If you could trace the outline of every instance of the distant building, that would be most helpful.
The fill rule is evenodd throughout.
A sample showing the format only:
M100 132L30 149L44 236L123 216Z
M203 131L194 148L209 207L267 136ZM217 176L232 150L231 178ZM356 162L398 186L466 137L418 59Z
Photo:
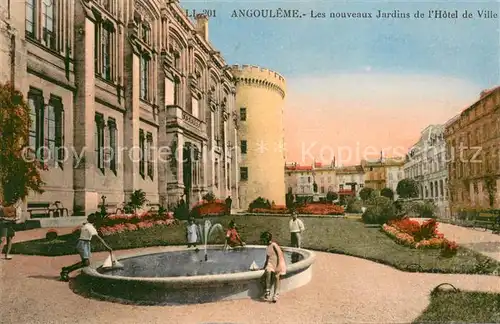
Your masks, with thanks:
M419 185L419 198L431 200L435 203L441 216L449 215L448 192L447 187L448 177L448 173L446 165L446 144L444 138L445 125L430 125L421 132L421 136L418 142L414 144L407 154L407 159L404 166L405 178L410 178L416 180Z
M362 160L361 164L365 172L365 186L377 190L381 190L387 187L393 190L396 198L396 190L398 182L403 178L403 173L404 158L384 158L381 153L381 158L377 160Z
M336 176L338 187L338 191L339 195L354 196L359 196L359 191L364 188L365 184L365 173L364 168L360 165L354 165L352 166L341 166L336 169Z
M363 188L364 184L364 175L363 168L359 165L354 166L336 167L333 160L332 164L326 165L316 162L310 165L299 165L296 163L287 163L285 167L285 177L287 190L292 190L292 193L298 196L314 196L314 183L317 183L317 195L322 199L326 198L328 191L337 193L338 195L355 196L359 194L359 189Z
M489 90L483 91L480 95L479 99L446 124L444 136L446 141L448 154L449 191L451 207L455 210L466 207L487 208L491 206L496 208L500 207L499 201L500 169L500 158L499 154L500 142L500 95L500 86Z

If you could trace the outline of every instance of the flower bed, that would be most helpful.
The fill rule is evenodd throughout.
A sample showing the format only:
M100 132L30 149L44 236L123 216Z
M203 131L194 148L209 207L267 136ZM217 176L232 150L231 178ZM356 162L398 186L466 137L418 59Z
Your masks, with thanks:
M427 221L422 224L416 221L407 218L400 220L396 220L382 226L383 231L390 237L394 239L397 243L414 248L422 248L443 249L443 255L451 256L457 253L458 246L455 242L445 239L443 234L438 232L437 228L438 224L434 219Z
M215 216L224 215L226 212L226 205L224 201L216 199L217 200L209 201L203 200L195 204L192 209L191 212L194 217L211 216Z
M100 220L98 231L104 236L131 231L158 226L171 226L177 224L177 220L173 216L173 212L168 212L164 214L161 214L153 212L146 212L141 214L130 214L112 215ZM74 236L79 236L80 232L80 226L71 231Z
M344 208L341 206L331 204L323 203L312 203L304 206L299 207L295 210L300 214L323 215L340 215L344 214ZM266 208L256 208L248 211L255 213L278 214L286 214L291 212L285 206L279 205L273 205L270 209Z
M343 207L338 205L323 203L316 203L314 204L308 204L304 206L299 207L296 211L301 214L326 215L343 215L345 212Z
M150 212L145 212L141 214L131 214L111 215L104 218L99 223L100 227L109 227L122 224L137 224L143 222L148 222L163 221L175 218L173 217L173 212L167 212L166 214L162 214Z
M165 220L149 220L143 221L136 223L122 223L111 226L104 226L99 228L99 232L104 236L112 235L114 234L133 231L149 228L156 226L171 226L177 224L177 221L174 219L167 219Z

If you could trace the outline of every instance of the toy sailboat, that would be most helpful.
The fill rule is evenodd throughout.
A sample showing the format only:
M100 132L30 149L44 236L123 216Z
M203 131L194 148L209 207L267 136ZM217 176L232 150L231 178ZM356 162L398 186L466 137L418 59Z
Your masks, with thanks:
M110 251L110 253L108 257L107 257L102 266L103 269L107 269L111 270L116 269L121 269L124 267L114 256Z
M255 261L254 260L250 266L250 270L252 271L259 270L259 268Z

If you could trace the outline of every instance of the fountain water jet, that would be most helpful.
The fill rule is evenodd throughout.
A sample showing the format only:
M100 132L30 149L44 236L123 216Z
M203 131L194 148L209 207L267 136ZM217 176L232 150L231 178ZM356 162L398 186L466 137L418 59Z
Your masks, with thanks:
M198 228L201 238L202 242L201 242L204 248L204 258L206 262L208 260L207 247L209 239L219 230L222 234L224 231L222 225L219 223L212 224L210 220L206 219L203 225L201 224L197 224Z

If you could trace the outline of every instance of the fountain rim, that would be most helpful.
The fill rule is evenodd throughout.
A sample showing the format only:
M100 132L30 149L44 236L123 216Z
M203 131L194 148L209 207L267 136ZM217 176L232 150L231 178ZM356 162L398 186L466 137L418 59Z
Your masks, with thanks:
M81 271L86 275L103 279L130 281L168 283L174 284L179 283L190 283L190 284L214 282L228 282L259 279L264 274L264 270L251 271L251 270L234 273L219 274L211 275L182 276L172 277L132 277L109 275L98 272L97 269L104 263L102 261L85 268ZM283 252L300 253L304 259L287 267L287 275L299 272L304 270L311 266L316 258L316 254L312 251L300 248L282 247ZM147 251L132 253L119 258L121 260L148 255L192 251L192 249L184 248L173 250L152 252ZM224 245L208 245L207 250L221 249ZM249 248L257 248L265 250L266 246L262 245L245 245Z

